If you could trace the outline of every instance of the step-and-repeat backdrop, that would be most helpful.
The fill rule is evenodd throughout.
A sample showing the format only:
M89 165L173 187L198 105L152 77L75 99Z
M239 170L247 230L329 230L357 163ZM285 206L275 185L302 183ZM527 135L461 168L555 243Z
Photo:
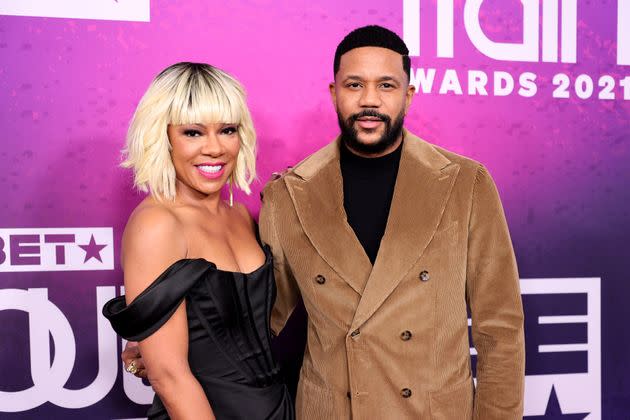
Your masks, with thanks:
M412 80L418 91L406 123L411 130L427 140L483 162L491 170L502 196L518 259L526 319L527 352L526 419L627 419L630 414L630 303L630 133L630 1L526 0L347 0L242 0L238 1L96 0L0 0L0 281L0 418L119 419L143 416L152 395L150 387L123 371L119 356L123 344L100 314L103 302L120 293L122 279L118 262L121 233L130 210L143 198L132 190L130 173L118 167L127 124L139 99L156 72L177 61L203 61L222 67L245 84L259 137L259 179L250 197L238 196L257 214L260 191L271 173L294 163L333 139L338 126L328 93L334 50L343 36L355 27L374 23L386 26L403 36L412 54Z

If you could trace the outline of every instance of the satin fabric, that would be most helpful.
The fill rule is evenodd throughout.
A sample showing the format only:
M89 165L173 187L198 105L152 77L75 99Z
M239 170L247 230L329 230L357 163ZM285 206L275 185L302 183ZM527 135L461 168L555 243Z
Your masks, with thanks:
M183 259L176 262L167 269L129 305L125 304L124 295L113 299L104 306L103 313L118 334L128 340L139 341L151 335L167 321L185 298L189 332L189 362L191 370L202 386L217 419L247 419L294 420L293 406L286 386L280 381L278 368L272 357L270 343L271 339L269 320L276 293L272 259L269 249L265 247L266 262L252 273L245 274L217 269L216 265L203 259ZM168 415L157 394L148 413L149 419L169 419Z

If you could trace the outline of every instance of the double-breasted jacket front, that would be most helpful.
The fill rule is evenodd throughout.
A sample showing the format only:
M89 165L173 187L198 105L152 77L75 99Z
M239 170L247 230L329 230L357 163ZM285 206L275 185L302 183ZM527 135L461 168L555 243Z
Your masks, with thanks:
M373 267L345 217L338 140L324 147L265 188L260 220L261 237L272 249L278 293L272 316L272 330L279 332L301 296L308 313L308 335L295 408L299 419L497 419L504 420L522 418L524 362L523 316L514 254L498 193L488 171L478 163L432 145L405 131L401 159L387 226ZM471 374L467 304L472 314L472 336L478 356L476 391Z

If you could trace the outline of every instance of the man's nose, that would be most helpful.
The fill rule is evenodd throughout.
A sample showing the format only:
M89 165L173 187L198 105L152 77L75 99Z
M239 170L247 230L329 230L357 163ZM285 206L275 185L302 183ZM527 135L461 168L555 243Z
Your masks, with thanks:
M362 94L360 98L360 107L379 107L381 104L381 99L377 87L367 86L362 90Z

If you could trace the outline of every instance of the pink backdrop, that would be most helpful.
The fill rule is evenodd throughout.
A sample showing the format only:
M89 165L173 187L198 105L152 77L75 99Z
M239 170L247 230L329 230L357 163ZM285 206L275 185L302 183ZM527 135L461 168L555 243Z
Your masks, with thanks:
M272 172L296 163L337 136L336 117L328 95L334 49L345 33L361 25L377 23L402 34L415 31L411 21L419 17L420 56L412 57L413 81L435 69L435 85L416 95L406 126L425 139L483 162L490 169L502 195L519 262L528 319L528 379L526 415L541 419L545 413L583 414L581 419L624 418L630 410L630 372L626 364L630 338L622 322L630 319L627 283L630 195L628 116L630 93L628 58L630 7L627 1L607 2L561 1L562 22L568 22L566 39L554 41L560 52L571 50L571 8L576 5L576 58L567 62L543 62L540 55L549 42L534 49L534 61L492 59L472 37L463 15L477 0L453 1L453 57L438 57L438 1L397 1L351 0L292 1L250 0L230 1L94 0L88 9L81 0L15 2L0 0L0 124L4 135L0 158L0 366L0 416L4 418L117 418L141 416L151 395L147 387L123 374L118 359L120 344L105 324L97 327L100 301L117 293L122 281L117 262L120 238L128 213L142 197L131 190L131 173L117 167L127 125L136 105L152 78L163 68L177 61L203 61L217 66L236 76L245 85L259 139L258 180L250 197L237 194L255 214L259 209L259 192ZM524 39L524 4L543 20L528 26L542 43L542 28L551 18L537 8L544 2L483 0L478 21L489 42L521 43ZM468 70L479 70L489 78L488 96L468 93ZM514 91L504 97L493 94L494 71L504 71L517 82ZM573 316L559 335L538 323L538 316ZM526 72L534 73L537 90L533 98L518 95L520 75ZM554 98L554 75L569 79L569 98ZM96 257L84 262L91 237L104 248L100 263ZM75 235L65 246L46 242L45 234ZM451 89L439 94L446 71L458 77L462 95L452 79ZM576 95L576 78L581 75L579 89L588 89L588 78L594 82L594 92L583 100ZM613 100L598 86L611 80ZM67 265L60 264L55 252L66 252ZM35 341L34 325L43 327L39 341ZM62 332L70 325L74 343ZM46 348L48 328L54 344ZM51 368L49 359L58 361L58 370ZM40 260L23 257L42 254ZM448 11L449 0L439 4ZM552 303L539 297L552 295Z

